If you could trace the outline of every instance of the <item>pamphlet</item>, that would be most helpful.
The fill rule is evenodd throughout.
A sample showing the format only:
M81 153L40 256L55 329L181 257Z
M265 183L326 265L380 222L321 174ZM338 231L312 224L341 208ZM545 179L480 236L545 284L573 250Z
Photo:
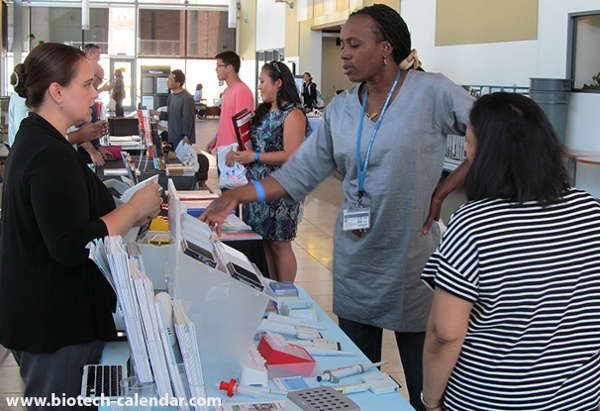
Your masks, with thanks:
M232 118L233 123L236 134L238 144L238 148L241 152L247 149L252 149L251 136L251 127L252 113L246 108L241 111L235 114Z
M175 152L177 157L181 162L185 166L192 166L196 173L199 169L199 165L196 152L193 148L189 143L185 143L182 139L177 146Z
M158 183L158 179L159 175L157 174L129 188L124 192L120 198L120 199L123 203L128 202L137 191L142 188L146 186L151 182Z

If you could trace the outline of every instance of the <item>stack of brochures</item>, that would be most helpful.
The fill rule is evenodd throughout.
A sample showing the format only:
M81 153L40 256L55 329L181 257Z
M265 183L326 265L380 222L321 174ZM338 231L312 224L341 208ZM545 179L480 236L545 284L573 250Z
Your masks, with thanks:
M177 337L183 358L183 362L187 379L189 386L191 398L206 398L206 392L198 348L197 343L196 331L195 327L186 314L181 300L173 300L173 311L174 325ZM208 410L207 406L194 405L193 410L200 411Z
M110 273L121 309L123 313L125 326L131 350L131 354L138 380L144 383L152 382L154 379L150 366L148 350L144 338L140 312L129 272L129 258L122 240L120 236L106 237L104 243Z
M123 315L135 373L139 381L144 383L155 382L157 395L161 397L206 397L206 392L203 380L194 326L187 317L181 304L174 304L166 292L154 295L152 282L146 275L143 261L138 245L134 243L124 244L121 236L113 236L90 244L90 257L94 260L115 290ZM183 370L177 367L183 357ZM206 407L193 407L198 411L204 411ZM173 332L177 333L177 341L174 337Z

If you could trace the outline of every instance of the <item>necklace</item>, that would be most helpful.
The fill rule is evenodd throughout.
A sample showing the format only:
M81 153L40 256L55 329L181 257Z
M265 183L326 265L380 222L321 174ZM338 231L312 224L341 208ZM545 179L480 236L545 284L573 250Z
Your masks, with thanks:
M372 112L374 113L370 114L369 113L365 111L365 114L369 120L373 121L379 114L383 108L383 105L384 107L386 101L384 99L384 101L380 108L377 112Z

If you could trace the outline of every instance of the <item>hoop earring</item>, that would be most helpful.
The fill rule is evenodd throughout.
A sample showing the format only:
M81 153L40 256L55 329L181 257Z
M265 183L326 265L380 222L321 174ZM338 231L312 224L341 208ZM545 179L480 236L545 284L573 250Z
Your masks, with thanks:
M387 59L384 55L383 61L385 66L389 65L388 64Z

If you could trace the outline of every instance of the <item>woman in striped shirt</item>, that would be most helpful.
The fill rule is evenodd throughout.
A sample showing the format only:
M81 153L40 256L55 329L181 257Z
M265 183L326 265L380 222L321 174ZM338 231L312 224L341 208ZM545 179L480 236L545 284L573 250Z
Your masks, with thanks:
M561 157L561 147L549 122L539 106L527 97L509 93L497 93L481 97L472 108L465 149L472 164L467 180L467 196L470 201L453 214L441 243L424 270L423 279L435 288L424 351L424 383L421 398L427 410L562 410L575 411L598 410L600 401L600 203L585 191L571 187Z

